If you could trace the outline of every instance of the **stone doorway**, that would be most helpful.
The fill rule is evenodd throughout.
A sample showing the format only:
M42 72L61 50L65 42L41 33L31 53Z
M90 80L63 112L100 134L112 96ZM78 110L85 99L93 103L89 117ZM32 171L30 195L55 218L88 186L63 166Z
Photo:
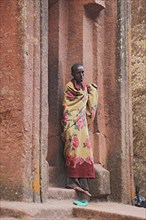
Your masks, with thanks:
M94 147L94 151L95 163L99 163L105 167L106 167L106 161L107 153L106 148L104 108L103 85L103 62L104 56L103 49L105 43L100 41L104 38L104 17L102 11L105 7L104 1L99 3L92 3L86 0L80 1L75 0L71 1L64 0L60 1L54 0L49 1L48 26L49 29L48 34L48 55L49 59L48 66L48 78L49 86L48 84L49 104L49 117L48 150L47 161L48 159L49 166L50 184L52 184L51 179L55 179L56 175L56 183L60 186L64 186L65 174L65 170L63 152L63 143L61 139L62 128L61 124L62 112L62 103L64 87L67 82L71 79L70 68L73 63L83 63L85 67L85 82L88 83L93 82L100 85L99 87L101 94L99 98L99 105L98 114L93 125L90 129L90 133L92 144ZM99 16L100 12L102 16Z

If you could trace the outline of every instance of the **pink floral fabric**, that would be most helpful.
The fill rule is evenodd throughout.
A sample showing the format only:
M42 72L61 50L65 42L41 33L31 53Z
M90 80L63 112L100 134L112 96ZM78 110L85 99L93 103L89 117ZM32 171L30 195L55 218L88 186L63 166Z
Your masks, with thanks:
M95 84L91 84L87 86L83 85L82 89L76 88L76 87L73 81L70 81L66 86L64 94L63 109L63 118L62 122L64 129L64 131L62 135L63 139L65 142L64 150L64 154L66 159L66 165L67 167L76 169L76 167L82 166L82 164L86 163L93 166L93 153L88 130L88 124L90 124L94 119L96 113L98 96L97 90L97 86Z

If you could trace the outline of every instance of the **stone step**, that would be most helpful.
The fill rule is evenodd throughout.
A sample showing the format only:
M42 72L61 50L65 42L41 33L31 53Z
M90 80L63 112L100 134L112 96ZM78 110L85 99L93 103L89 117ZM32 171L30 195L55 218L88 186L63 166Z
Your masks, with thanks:
M18 218L8 217L4 217L0 218L2 220L20 220Z
M110 175L109 171L104 168L99 164L95 164L94 166L96 177L95 179L90 179L89 182L90 192L94 198L107 199L110 194ZM63 167L61 168L60 166L59 168L54 166L50 166L49 169L49 187L58 187L65 188L65 181L66 177L65 176L65 170L64 172Z
M124 204L109 202L90 202L88 206L86 207L80 207L73 205L72 200L56 200L50 199L49 201L43 204L39 203L12 202L5 201L1 201L1 220L15 220L15 218L18 220L56 220L86 220L88 219L97 220L142 220L146 219L146 209Z
M78 198L76 192L72 189L61 188L53 187L49 187L48 190L48 199L64 200L76 199Z
M20 219L17 218L9 217L4 217L0 218L0 220L56 220L54 219L49 218L51 217L47 218L46 217L44 218L40 217L42 218L34 217L25 217L22 219L18 218ZM63 220L87 220L84 218L70 217L66 218L61 219ZM61 218L57 219L59 220Z
M10 218L14 218L26 220L47 220L62 219L64 220L65 218L68 219L73 217L72 212L72 201L68 202L68 200L62 201L64 200L56 200L50 199L47 203L41 204L43 203L34 203L16 202L2 201L1 204L1 219L5 217Z
M83 208L83 207L74 206L73 209L73 216L78 217L87 218L85 219L100 220L141 220L146 219L146 210L145 208L141 208L130 205L120 204L122 203L106 202L90 202L88 206Z

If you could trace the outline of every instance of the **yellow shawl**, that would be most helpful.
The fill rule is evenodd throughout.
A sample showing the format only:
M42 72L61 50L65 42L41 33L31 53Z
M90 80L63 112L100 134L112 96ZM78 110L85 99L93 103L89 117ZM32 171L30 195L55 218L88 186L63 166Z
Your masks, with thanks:
M91 145L89 137L88 126L94 119L97 107L97 102L98 98L97 87L95 84L91 84L86 86L82 89L80 89L76 88L72 80L66 86L64 94L63 109L63 121L64 131L62 135L63 138L65 142L64 152L66 160L66 166L73 167L74 169L79 162L80 165L84 162L91 164L93 163L93 154Z

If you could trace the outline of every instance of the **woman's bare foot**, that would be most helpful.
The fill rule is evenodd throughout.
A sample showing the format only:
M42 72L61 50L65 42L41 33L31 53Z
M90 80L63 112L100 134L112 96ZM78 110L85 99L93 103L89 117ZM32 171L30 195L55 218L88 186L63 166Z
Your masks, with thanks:
M88 191L84 190L80 187L74 187L74 190L78 192L81 192L90 197L91 197L91 195Z

